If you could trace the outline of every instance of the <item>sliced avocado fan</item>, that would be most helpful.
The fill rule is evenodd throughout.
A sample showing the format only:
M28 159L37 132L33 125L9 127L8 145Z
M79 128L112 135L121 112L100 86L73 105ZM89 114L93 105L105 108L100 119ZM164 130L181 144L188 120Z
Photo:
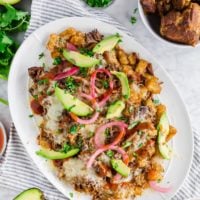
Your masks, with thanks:
M123 111L125 107L125 103L123 101L119 100L113 103L113 104L108 107L108 110L106 116L107 119L111 119L116 117L120 117L122 115L122 111Z
M111 162L112 168L116 171L121 175L125 177L129 176L130 172L130 169L122 160L118 159L112 159Z
M128 79L125 73L116 71L111 71L111 73L117 77L120 81L122 86L122 93L124 97L124 98L128 99L130 96L130 89Z
M157 142L158 140L158 148L161 155L164 159L168 159L168 161L171 157L172 151L168 145L166 141L167 136L169 133L169 121L168 121L166 112L164 112L161 117L157 127L158 135Z
M21 1L22 0L0 0L0 5L10 4L11 5L15 4Z
M105 52L105 51L109 51L113 49L116 45L117 44L118 44L120 40L121 42L121 36L118 34L110 36L107 37L97 44L96 45L93 49L92 51L95 53L97 53L101 54Z
M76 149L72 149L66 153L60 152L55 151L47 149L42 149L36 152L36 154L47 159L54 160L60 159L64 159L70 157L71 157L77 154L80 150L79 148L74 148Z
M73 51L65 50L64 49L63 54L64 58L76 66L85 68L92 67L96 65L100 64L100 60L95 58L80 54L81 53Z
M92 108L88 105L83 102L69 93L64 90L59 88L60 87L56 87L55 90L55 94L58 99L63 105L65 109L79 116L86 116L92 113L93 112L93 108Z

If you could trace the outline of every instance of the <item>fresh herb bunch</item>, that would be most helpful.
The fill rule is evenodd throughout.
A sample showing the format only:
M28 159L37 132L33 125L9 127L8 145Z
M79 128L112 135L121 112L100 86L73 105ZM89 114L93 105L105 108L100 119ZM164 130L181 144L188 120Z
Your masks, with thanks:
M111 4L113 0L85 0L85 1L89 6L94 7L106 7Z
M5 5L0 7L0 78L5 79L9 78L8 77L10 66L12 59L19 45L9 36L10 33L17 32L25 31L27 28L29 23L30 17L30 16L27 12L19 11L21 10L16 10L15 8L8 4Z

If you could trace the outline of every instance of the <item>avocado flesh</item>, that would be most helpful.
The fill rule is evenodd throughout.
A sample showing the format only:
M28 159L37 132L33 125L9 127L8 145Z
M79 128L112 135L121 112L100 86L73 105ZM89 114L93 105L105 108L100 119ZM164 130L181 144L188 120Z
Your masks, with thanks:
M43 195L43 193L40 189L36 188L31 188L22 192L17 196L13 199L15 200L44 200Z
M96 45L93 49L92 51L95 53L97 53L101 54L105 52L106 51L108 51L112 50L121 39L121 36L117 35L114 35L107 37L97 44Z
M130 172L130 169L122 160L118 159L120 160L114 159L112 159L111 162L112 168L121 175L125 177L129 176Z
M59 88L60 87L56 87L55 90L55 94L59 101L63 104L64 108L75 114L79 116L86 116L92 113L93 111L93 109L91 107L80 100L64 90Z
M79 53L74 51L64 50L63 53L64 58L70 62L71 63L79 67L86 67L84 68L92 67L96 65L100 64L100 60L98 60L98 59L83 55Z
M74 148L76 149L73 149L67 152L67 153L52 151L54 150L42 149L36 152L36 154L47 159L54 160L60 159L64 159L70 157L71 157L77 154L80 150L79 148Z
M157 127L158 133L158 145L159 151L161 155L164 159L168 159L168 161L171 157L171 156L172 151L166 142L166 138L169 133L169 121L168 121L166 112L164 112L161 117L159 123Z
M123 101L119 100L120 101L117 101L111 105L109 106L106 117L107 119L111 119L116 117L120 117L122 113L122 111L123 111L125 107L125 103Z
M111 71L111 73L117 77L120 81L122 86L122 93L124 97L124 98L128 99L130 96L130 89L128 79L125 73L116 71Z
M11 5L15 4L21 1L22 0L0 0L0 5L10 4Z

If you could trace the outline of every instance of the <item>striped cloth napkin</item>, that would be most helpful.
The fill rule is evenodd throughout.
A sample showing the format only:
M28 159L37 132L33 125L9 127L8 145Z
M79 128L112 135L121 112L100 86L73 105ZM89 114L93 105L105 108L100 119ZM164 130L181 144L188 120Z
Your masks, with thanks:
M8 145L7 150L4 157L0 161L0 187L10 190L18 192L31 187L38 187L45 192L45 196L50 200L66 200L67 198L62 195L40 172L35 165L28 155L21 142L13 125L10 130L10 137ZM92 9L87 9L82 0L33 0L32 3L31 16L32 14L31 24L29 29L27 32L26 37L32 32L36 29L44 24L54 20L60 18L67 16L88 16L106 22L115 26L130 35L132 34L126 30L126 29L114 20L101 11ZM181 189L179 191L173 198L173 200L181 200L186 199L191 197L200 196L200 134L194 130L195 139L195 143L194 156L191 170Z

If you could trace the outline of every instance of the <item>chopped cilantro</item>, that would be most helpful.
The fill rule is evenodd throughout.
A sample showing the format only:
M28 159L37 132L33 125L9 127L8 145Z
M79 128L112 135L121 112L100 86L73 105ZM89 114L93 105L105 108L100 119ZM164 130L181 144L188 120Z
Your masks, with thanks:
M43 52L39 54L38 58L41 59L44 57L44 53Z
M138 121L135 121L131 123L128 127L129 130L133 128L140 123L139 119Z
M106 151L106 155L111 158L113 158L114 154L115 153L111 150L107 150L109 151Z
M90 138L94 136L94 132L90 131L89 130L88 137L89 138Z
M123 144L122 148L126 148L130 146L131 144L132 146L132 142L130 141L125 141Z
M138 8L135 8L133 11L133 16L131 16L131 23L134 24L137 22L137 18L135 17L136 11L137 13Z
M140 143L138 146L138 148L141 148L143 145L143 143Z
M107 82L109 81L103 80L101 81L104 88L107 89L109 88L109 83Z
M57 81L54 85L54 89L55 88L58 86L58 82Z
M153 99L153 103L156 105L159 105L160 104L160 100L158 99Z
M104 133L106 137L109 137L110 135L110 130L107 128L106 127L105 133Z
M47 79L43 79L41 80L40 81L39 79L38 84L41 85L48 83L49 80Z
M31 118L35 115L31 114L30 113L29 118Z
M37 100L38 100L38 95L33 95L33 98Z
M65 80L65 84L67 88L67 89L70 93L74 93L75 92L77 88L77 84L73 78L71 77L67 77Z
M95 54L92 52L92 51L86 48L79 48L80 53L91 57Z
M75 124L71 126L69 130L70 133L72 134L76 134L78 130L78 125Z
M61 150L60 148L60 152L66 153L73 148L72 147L72 146L67 143L65 143L62 148Z
M128 123L129 119L127 117L123 116L119 117L118 118L118 119L123 121L127 123Z
M69 195L72 199L74 194L72 192L71 191L69 194Z
M86 3L91 7L105 7L111 4L112 2L112 0L85 0Z
M2 98L0 98L0 103L5 104L3 105L8 105L8 101Z
M84 77L86 77L88 72L88 69L86 68L80 68L79 72L81 76L82 75Z
M51 95L51 91L47 90L46 94L49 96Z
M131 16L131 23L134 24L137 22L137 18L135 16Z
M61 64L62 60L60 57L56 57L53 62L53 65L57 65Z
M134 152L133 155L136 159L138 157L137 153Z
M136 8L133 10L133 14L137 14L136 13L138 10L138 8Z

